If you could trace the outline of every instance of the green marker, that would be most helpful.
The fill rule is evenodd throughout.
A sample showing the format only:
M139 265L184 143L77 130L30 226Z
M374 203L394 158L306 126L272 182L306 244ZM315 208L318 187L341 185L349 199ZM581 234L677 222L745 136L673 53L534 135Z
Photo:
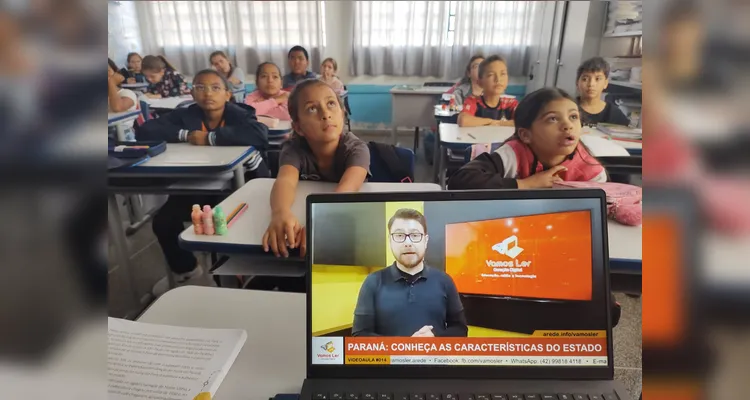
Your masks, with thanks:
M226 217L221 207L219 206L215 206L213 215L215 232L218 235L226 235L228 231L227 226Z

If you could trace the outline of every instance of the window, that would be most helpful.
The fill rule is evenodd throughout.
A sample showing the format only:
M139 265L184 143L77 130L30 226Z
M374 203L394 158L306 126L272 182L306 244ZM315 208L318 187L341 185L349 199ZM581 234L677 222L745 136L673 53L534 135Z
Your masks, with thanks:
M214 48L240 44L247 48L260 44L270 48L285 47L295 44L305 44L312 47L325 47L325 32L320 36L319 31L324 30L324 1L254 1L250 2L198 1L151 1L148 5L150 14L157 27L152 33L155 37L156 43L160 48L177 47L203 47ZM313 28L315 33L309 34Z
M534 22L538 5L531 1L357 1L356 6L357 35L361 35L361 43L366 46L378 47L469 46L526 46L530 44L533 36L527 31Z

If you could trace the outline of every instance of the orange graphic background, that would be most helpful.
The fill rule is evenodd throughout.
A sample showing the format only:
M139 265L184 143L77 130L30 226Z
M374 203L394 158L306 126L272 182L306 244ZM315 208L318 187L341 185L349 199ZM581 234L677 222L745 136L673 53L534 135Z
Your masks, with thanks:
M565 300L590 300L592 295L592 267L591 224L589 211L572 211L565 212L451 224L446 225L446 271L454 280L460 293ZM517 246L525 249L514 259L519 262L530 261L531 265L516 274L537 275L536 279L505 277L483 277L482 274L510 274L510 272L494 272L494 268L486 264L486 260L501 261L515 261L506 255L492 250L492 246L515 234L518 239Z

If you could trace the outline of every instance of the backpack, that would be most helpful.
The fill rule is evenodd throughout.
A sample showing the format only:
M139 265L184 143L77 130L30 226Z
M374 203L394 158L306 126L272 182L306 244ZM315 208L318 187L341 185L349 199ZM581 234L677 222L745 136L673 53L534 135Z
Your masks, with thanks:
M414 182L414 157L413 153L410 149L400 148L392 145L371 141L368 145L371 157L370 166L370 170L371 176L369 182Z
M637 186L627 184L610 182L570 181L563 181L553 185L557 188L599 188L605 191L606 195L607 209L607 215L612 219L623 224L636 226L642 224L642 188Z

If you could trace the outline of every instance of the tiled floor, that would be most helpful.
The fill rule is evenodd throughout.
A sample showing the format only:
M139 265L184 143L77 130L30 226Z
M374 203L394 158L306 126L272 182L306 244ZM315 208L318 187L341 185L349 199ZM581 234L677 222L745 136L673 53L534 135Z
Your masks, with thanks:
M622 317L619 324L614 330L615 368L615 378L623 383L637 399L641 386L641 300L617 294L617 300L622 304ZM129 238L133 276L137 298L149 296L153 284L166 275L167 266L149 223ZM138 306L134 305L133 295L130 291L126 272L116 264L116 257L110 244L109 253L109 315L115 317L133 317L148 304ZM415 174L416 182L432 182L432 167L425 162L424 154L421 148L418 152ZM204 274L187 282L188 285L213 285L213 281ZM389 142L390 135L359 134L359 137L367 141L373 140ZM399 136L399 142L408 146L413 142L412 135Z

